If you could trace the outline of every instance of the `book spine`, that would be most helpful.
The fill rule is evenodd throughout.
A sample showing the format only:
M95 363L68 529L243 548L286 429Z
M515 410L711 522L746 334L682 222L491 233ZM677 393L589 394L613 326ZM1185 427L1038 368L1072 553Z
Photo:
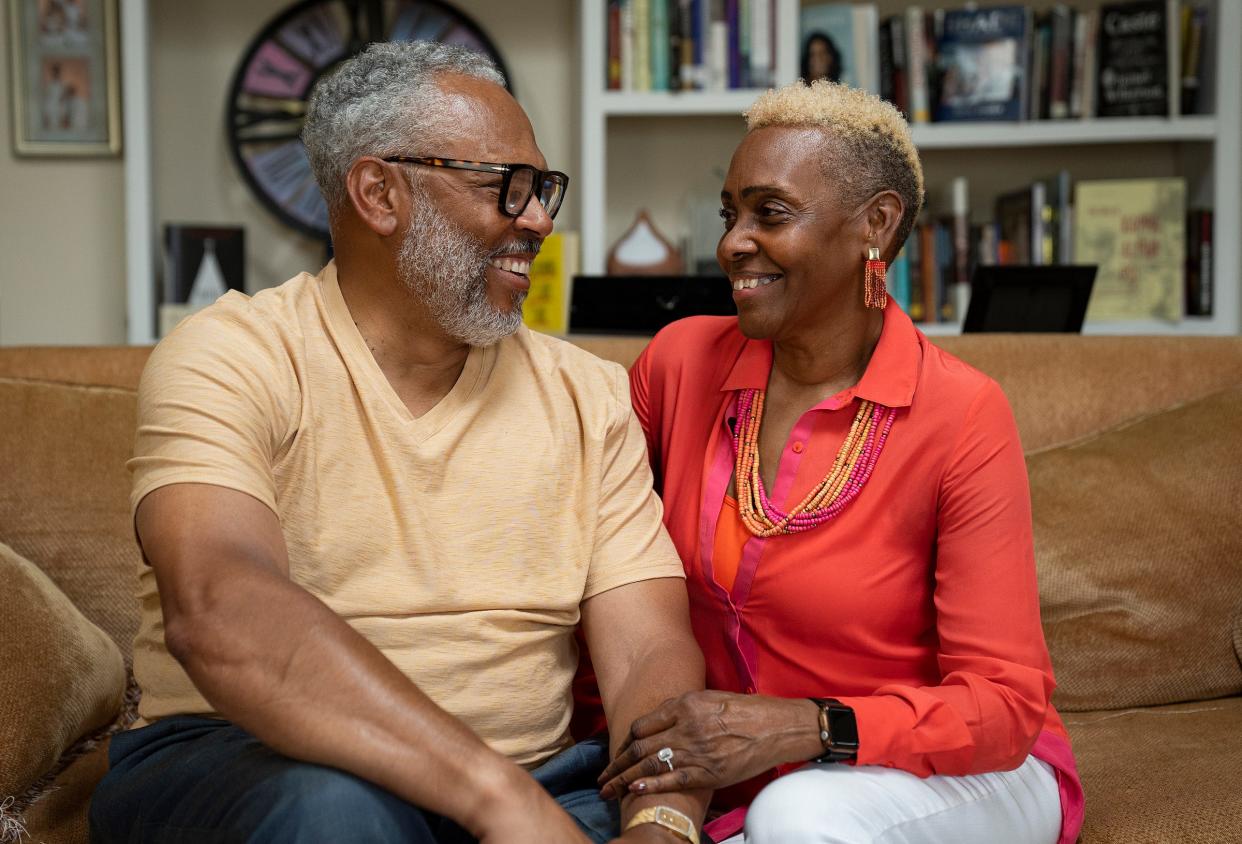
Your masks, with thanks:
M608 32L607 37L607 54L606 77L608 90L619 90L622 84L621 75L621 0L609 0L607 11Z
M938 299L937 280L939 265L936 247L936 225L930 222L919 226L920 239L922 310L924 320L930 323L938 321Z
M969 188L967 178L958 176L954 178L951 184L952 210L952 239L954 251L953 282L957 284L966 284L970 283L969 266L970 232L969 209Z
M682 34L681 27L681 0L668 0L668 40L665 46L668 58L668 88L672 91L682 90L681 73Z
M680 0L679 9L679 27L681 35L681 49L678 57L680 88L684 90L691 90L696 86L695 69L695 54L697 49L694 32L694 7L693 0Z
M1070 87L1069 116L1075 119L1084 117L1084 85L1086 77L1086 65L1088 14L1076 10L1073 14L1073 26L1072 47L1073 55Z
M651 27L650 8L651 0L630 0L633 4L634 58L634 91L652 91L651 58Z
M1070 10L1065 5L1056 5L1051 14L1051 54L1049 88L1049 118L1054 119L1067 119L1070 113L1069 98L1071 63L1072 16Z
M738 40L739 44L738 57L738 88L751 88L750 72L751 32L751 18L752 0L738 0L739 11L738 20Z
M1082 117L1087 118L1096 117L1097 99L1098 42L1099 9L1091 9L1082 13L1086 19L1085 47L1084 52L1082 88Z
M1031 185L1031 204L1030 263L1034 265L1046 265L1052 263L1051 248L1050 210L1047 201L1045 184L1037 181Z
M906 11L907 52L910 108L909 116L912 123L928 123L930 118L927 66L928 56L926 46L924 12L919 7L909 7Z
M727 21L713 21L710 28L709 39L710 48L709 55L709 89L718 91L724 90L728 83L729 53L729 34Z
M908 48L905 21L902 16L895 16L890 19L892 30L891 46L893 58L894 80L894 103L902 113L908 117L910 113Z
M1200 214L1199 225L1200 282L1199 293L1199 313L1204 316L1212 316L1214 309L1214 290L1213 241L1213 222L1214 216L1212 210L1205 210Z
M701 87L702 83L699 70L705 63L705 42L706 28L703 15L704 9L710 6L709 0L689 0L690 18L689 28L692 48L691 55L691 63L693 67L693 82L696 87Z
M890 293L904 312L910 313L910 267L909 256L907 247L903 246L894 260L889 272L891 278Z
M727 88L736 89L741 87L741 49L739 25L740 13L740 0L726 0L727 52Z
M894 84L894 70L892 40L892 19L887 19L881 23L879 28L878 51L880 97L891 103L896 103Z
M750 12L750 82L752 87L765 88L773 84L770 72L772 58L770 50L772 21L771 16L772 4L767 0L753 0Z
M620 28L621 36L620 58L621 62L621 89L625 91L636 91L635 55L636 49L635 40L633 0L621 0Z
M668 0L650 0L649 50L650 72L650 91L669 91L669 37Z
M910 286L908 314L913 321L919 322L924 319L922 284L922 254L921 249L922 243L921 226L915 226L905 246L909 259L909 282Z
M878 94L880 90L879 72L878 45L879 30L877 10L875 4L859 4L852 7L855 63L858 69L857 74L858 86L874 94Z
M1181 91L1180 30L1178 25L1180 0L1167 0L1167 4L1164 22L1166 38L1166 70L1168 101L1166 115L1173 116L1181 114Z

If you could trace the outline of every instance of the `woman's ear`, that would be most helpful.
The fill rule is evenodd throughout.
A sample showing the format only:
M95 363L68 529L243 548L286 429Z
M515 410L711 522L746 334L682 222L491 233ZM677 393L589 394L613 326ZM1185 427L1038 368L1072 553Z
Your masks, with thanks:
M406 196L401 190L400 181L395 175L395 171L378 158L368 156L356 160L346 174L345 184L349 202L359 219L374 232L382 237L390 236L398 230Z
M891 190L886 190L878 193L869 200L866 216L870 231L874 234L874 245L880 248L881 255L887 260L891 260L892 254L896 252L894 239L904 213L904 204L899 194Z

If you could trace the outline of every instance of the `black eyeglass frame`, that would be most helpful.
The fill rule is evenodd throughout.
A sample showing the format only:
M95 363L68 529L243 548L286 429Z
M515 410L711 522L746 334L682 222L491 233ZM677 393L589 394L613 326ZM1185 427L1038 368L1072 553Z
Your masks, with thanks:
M569 178L567 174L555 170L542 171L529 164L506 164L431 157L389 156L381 160L390 163L412 164L498 174L503 176L497 208L506 216L516 218L522 214L537 191L542 194L541 188L546 178L551 177L555 183L559 181L560 191L554 208L548 208L540 194L539 202L553 220L562 204L568 188ZM516 211L509 211L506 201L514 174L522 171L530 171L533 175L530 189Z

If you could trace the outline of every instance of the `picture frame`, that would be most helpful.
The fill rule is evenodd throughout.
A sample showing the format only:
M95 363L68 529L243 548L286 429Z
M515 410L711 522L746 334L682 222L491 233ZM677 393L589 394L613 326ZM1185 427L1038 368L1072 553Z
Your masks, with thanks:
M19 156L82 157L119 157L122 149L119 64L118 10L116 0L7 0L14 152Z

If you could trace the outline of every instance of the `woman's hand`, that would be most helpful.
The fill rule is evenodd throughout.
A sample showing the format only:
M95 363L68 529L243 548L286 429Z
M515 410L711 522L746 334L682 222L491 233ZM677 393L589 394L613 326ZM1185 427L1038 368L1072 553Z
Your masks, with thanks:
M703 788L714 789L744 781L780 764L813 758L823 752L818 736L818 711L814 703L804 699L789 699L711 691L690 692L670 701L633 723L627 743L599 778L604 799L618 798L625 793L655 793ZM673 769L656 757L661 748L671 748Z

